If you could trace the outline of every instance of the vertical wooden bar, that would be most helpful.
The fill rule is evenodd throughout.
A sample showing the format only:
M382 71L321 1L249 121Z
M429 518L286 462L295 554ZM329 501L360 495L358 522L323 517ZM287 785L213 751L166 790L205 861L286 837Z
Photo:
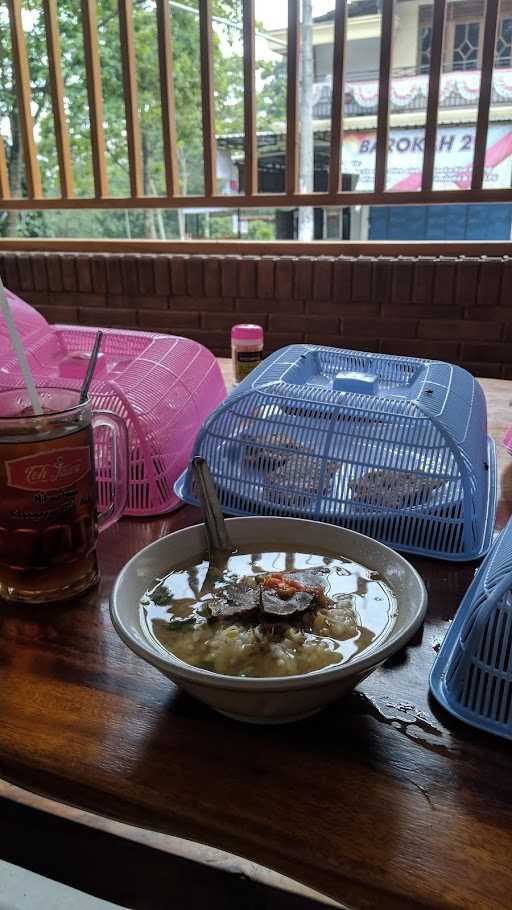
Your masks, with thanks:
M157 25L160 77L163 135L163 143L167 196L175 196L179 190L179 183L176 141L176 123L174 90L171 22L169 13L168 0L157 0Z
M336 0L335 14L333 60L332 85L331 126L329 176L329 192L334 195L340 191L341 183L341 164L343 133L343 114L345 70L346 15L347 5L346 0Z
M199 5L200 21L200 60L201 72L202 106L203 153L204 165L204 187L206 196L214 195L217 191L216 170L216 148L213 76L212 29L212 0L201 0Z
M84 45L84 51L87 85L91 139L92 160L95 194L98 199L108 195L108 182L105 156L104 121L101 72L100 66L97 29L96 0L82 0L82 18Z
M49 74L57 153L58 158L61 193L64 198L73 197L73 183L69 139L66 116L64 106L64 91L61 62L60 42L56 0L43 0L47 48L48 52Z
M37 150L34 138L34 127L31 109L31 99L30 80L26 47L21 12L21 0L8 0L8 6L12 39L13 59L16 81L16 90L18 102L20 127L23 146L28 198L42 197L39 163L37 157Z
M437 116L442 63L443 44L446 10L446 0L434 0L433 13L430 69L426 119L422 180L422 191L426 192L432 189L435 158L437 127Z
M140 127L139 121L137 87L135 49L133 25L133 9L132 0L119 0L118 6L123 78L123 82L128 153L131 197L140 197L144 195Z
M7 165L4 141L2 136L0 136L0 198L5 200L11 198Z
M244 129L245 151L244 176L244 190L246 195L252 195L257 192L258 186L256 123L255 70L255 0L243 0L243 33L244 55Z
M394 21L394 0L382 0L382 18L380 48L379 86L375 174L375 193L382 193L385 189L388 143L390 82L392 67L393 31Z
M497 26L499 16L500 0L487 0L482 58L480 89L477 119L471 189L481 189L484 176L485 161L489 114L491 101L492 83Z
M298 86L300 39L299 21L300 11L299 0L288 0L288 33L287 56L287 125L286 148L286 195L293 195L297 192L298 172L298 145L297 140Z

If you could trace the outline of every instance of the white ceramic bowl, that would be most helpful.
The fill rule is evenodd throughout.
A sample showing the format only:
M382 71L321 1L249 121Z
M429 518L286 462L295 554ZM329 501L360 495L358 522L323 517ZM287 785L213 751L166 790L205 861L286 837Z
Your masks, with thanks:
M205 555L204 525L197 525L171 534L154 542L142 550L127 563L116 580L111 597L111 615L115 629L130 649L156 667L186 691L227 716L240 720L258 723L290 722L313 714L355 686L394 653L401 649L423 622L428 597L421 577L404 558L383 544L355 532L335 526L308 520L273 517L230 518L227 522L232 540L240 549L258 551L283 548L313 552L317 549L346 557L380 573L396 595L398 608L396 620L389 633L373 647L369 647L344 665L328 667L305 675L265 678L244 678L232 677L197 668L180 661L151 639L145 631L139 605L140 598L155 578L169 572L174 566L199 563Z

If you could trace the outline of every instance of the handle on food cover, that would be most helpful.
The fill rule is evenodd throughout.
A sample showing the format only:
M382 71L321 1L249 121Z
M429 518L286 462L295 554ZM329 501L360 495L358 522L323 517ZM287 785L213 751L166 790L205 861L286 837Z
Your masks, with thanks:
M118 415L110 412L102 411L94 413L92 420L93 430L103 426L110 431L112 440L111 461L113 499L109 506L98 515L98 530L102 532L116 522L121 516L126 504L128 488L128 435L126 425Z

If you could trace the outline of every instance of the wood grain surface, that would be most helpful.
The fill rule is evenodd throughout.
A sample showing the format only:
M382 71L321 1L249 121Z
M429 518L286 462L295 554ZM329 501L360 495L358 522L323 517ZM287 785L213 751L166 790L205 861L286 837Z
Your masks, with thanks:
M144 521L124 520L101 536L99 551L103 578L98 589L68 607L1 608L0 621L0 776L19 786L88 811L224 849L284 873L356 908L509 908L511 899L512 793L509 744L456 723L428 698L428 674L440 641L477 566L415 560L430 593L426 624L406 649L369 678L359 690L310 720L284 727L253 727L231 722L179 692L169 681L132 654L119 640L111 625L107 602L113 579L128 557L155 538L199 520L197 510L187 507L167 517ZM497 440L502 486L498 522L503 525L512 504L512 469L500 442L511 415L512 383L485 380L491 431Z

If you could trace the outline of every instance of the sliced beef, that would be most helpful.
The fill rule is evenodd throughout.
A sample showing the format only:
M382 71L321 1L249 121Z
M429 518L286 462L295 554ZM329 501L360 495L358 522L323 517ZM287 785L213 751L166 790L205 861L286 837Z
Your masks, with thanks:
M207 601L207 605L210 617L216 619L232 618L240 616L247 618L256 614L260 607L260 587L243 581L227 586L220 592Z
M297 613L302 613L310 608L316 596L307 592L298 592L286 599L281 598L270 590L263 589L261 596L262 607L265 614L271 615L277 617L288 617Z

